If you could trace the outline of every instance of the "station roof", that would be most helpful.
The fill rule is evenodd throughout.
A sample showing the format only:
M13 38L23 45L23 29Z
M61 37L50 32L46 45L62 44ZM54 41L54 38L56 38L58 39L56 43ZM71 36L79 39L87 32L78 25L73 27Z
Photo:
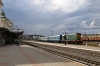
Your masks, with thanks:
M15 38L18 36L23 34L24 32L25 31L19 32L12 32L5 28L1 27L0 28L0 33L4 33L11 36Z

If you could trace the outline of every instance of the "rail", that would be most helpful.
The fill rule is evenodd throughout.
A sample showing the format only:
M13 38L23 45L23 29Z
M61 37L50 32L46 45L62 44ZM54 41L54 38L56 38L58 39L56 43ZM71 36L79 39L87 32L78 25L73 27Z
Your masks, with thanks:
M91 66L92 65L99 66L100 64L100 52L99 51L95 51L80 49L76 48L64 47L51 45L41 44L29 42L23 42L23 43L33 46L44 49L48 51L56 53L62 55L63 57L72 59L81 63L86 64Z

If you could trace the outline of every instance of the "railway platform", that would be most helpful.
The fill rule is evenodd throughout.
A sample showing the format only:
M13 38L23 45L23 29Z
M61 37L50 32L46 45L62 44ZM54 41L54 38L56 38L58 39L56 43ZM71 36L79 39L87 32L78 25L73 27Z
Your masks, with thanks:
M56 43L44 42L32 41L27 40L29 41L24 40L27 42L30 42L42 44L52 45L57 46L65 47L76 48L85 50L96 51L100 52L100 46L94 46L88 45L82 44L84 45L79 44L81 45L77 44L66 44L66 45L63 43Z
M29 41L23 40L23 44L24 42L25 44L39 48L45 49L47 51L51 51L55 53L61 54L63 56L68 58L73 59L80 62L88 65L91 66L91 64L95 65L96 66L100 66L100 47L89 46L81 45L66 44L66 45L59 43L53 43L43 42L33 41Z
M34 49L33 47L26 45L21 45L17 46L16 44L9 44L11 45L6 45L2 47L0 47L0 66L86 66L75 62L69 61L64 61L60 59L56 58L55 57L42 52L41 51L41 50Z

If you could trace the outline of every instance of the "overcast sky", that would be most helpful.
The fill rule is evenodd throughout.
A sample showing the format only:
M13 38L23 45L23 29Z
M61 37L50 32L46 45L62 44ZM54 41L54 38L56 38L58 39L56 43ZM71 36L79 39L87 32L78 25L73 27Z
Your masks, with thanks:
M24 28L24 34L36 34L47 35L51 35L51 33L56 34L63 34L63 32L68 31L69 35L71 33L93 33L100 33L100 0L2 0L4 4L4 5L3 9L7 17L13 22L15 26L17 26L21 28Z

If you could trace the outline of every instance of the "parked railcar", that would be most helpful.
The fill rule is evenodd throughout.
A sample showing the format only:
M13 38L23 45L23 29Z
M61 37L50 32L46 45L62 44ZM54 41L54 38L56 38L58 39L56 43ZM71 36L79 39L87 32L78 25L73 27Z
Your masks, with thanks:
M48 37L43 37L43 41L46 42L48 41Z
M48 41L51 42L61 42L62 36L63 35L55 35L53 36L48 36Z
M47 42L48 41L48 37L39 37L39 41Z
M76 33L74 34L62 35L62 38L61 42L66 42L70 44L82 44L83 42L81 39L81 33Z
M82 37L80 38L84 41L94 42L96 42L100 41L100 37L96 36L88 36L86 37Z
M63 35L55 35L51 36L41 37L39 37L39 41L50 42L61 42L62 36Z

